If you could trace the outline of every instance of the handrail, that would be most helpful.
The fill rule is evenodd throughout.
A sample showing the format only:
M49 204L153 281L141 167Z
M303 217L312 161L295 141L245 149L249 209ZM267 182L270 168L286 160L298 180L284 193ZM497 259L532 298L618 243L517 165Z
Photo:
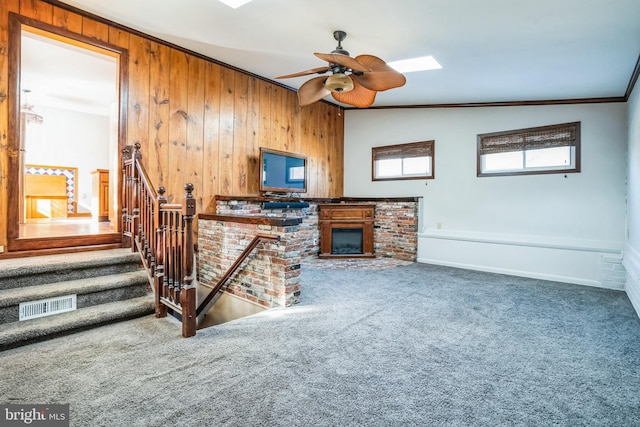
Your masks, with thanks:
M262 241L271 240L280 241L280 236L261 234L256 234L239 256L218 281L205 298L201 302L196 310L196 317L199 316L206 307L219 291L223 288L226 283L250 254Z
M156 192L141 162L140 144L136 142L133 153L130 147L123 151L123 191L122 228L124 237L128 239L132 250L139 252L150 283L154 291L156 317L165 317L169 308L182 316L182 336L188 337L196 334L196 321L195 308L196 300L193 234L192 222L196 211L192 184L185 184L186 196L181 204L169 204L164 196L166 189L160 186Z

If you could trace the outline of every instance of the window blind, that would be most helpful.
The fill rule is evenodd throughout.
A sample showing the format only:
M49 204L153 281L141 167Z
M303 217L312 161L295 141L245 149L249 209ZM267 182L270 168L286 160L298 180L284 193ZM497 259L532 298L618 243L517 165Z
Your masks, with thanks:
M520 151L569 146L575 146L579 143L580 133L580 122L569 123L539 127L484 134L478 135L478 145L479 155Z
M372 153L373 155L373 161L389 159L420 157L433 157L433 148L434 140L430 141L425 141L410 143L378 147L373 147Z

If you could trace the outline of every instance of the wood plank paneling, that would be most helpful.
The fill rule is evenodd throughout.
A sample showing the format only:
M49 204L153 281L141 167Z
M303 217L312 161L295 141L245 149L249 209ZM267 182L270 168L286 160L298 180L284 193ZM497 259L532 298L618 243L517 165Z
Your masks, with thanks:
M128 32L114 27L109 27L109 43L116 46L127 49L129 48L129 41L130 37Z
M234 132L235 82L236 73L228 68L221 68L220 89L220 111L219 144L219 175L220 179L219 194L226 195L233 195L234 168Z
M146 162L148 159L148 147L149 117L148 118L149 104L150 41L134 35L130 36L129 51L129 70L130 76L135 76L135 78L129 78L128 87L129 89L127 111L127 145L133 145L140 142L143 151L146 155L144 164L146 169L149 170L149 166Z
M221 67L213 63L207 63L206 67L205 82L204 123L203 160L203 181L202 185L203 203L205 211L214 212L216 207L212 204L213 198L216 194L220 194L219 185L219 143L220 111L220 93Z
M108 42L109 40L109 27L105 24L98 22L88 18L83 18L82 30L82 34L88 37L96 39L101 41Z
M318 185L317 184L317 166L318 146L316 138L318 123L318 117L316 111L319 104L316 103L301 109L301 132L302 148L305 150L303 154L307 156L308 165L307 178L308 178L307 189L307 194L317 194Z
M260 128L258 132L258 136L259 146L263 147L272 148L272 142L271 125L272 121L271 114L272 110L271 105L271 98L274 91L274 87L271 83L261 82L259 91L260 93L260 102L262 106L260 110Z
M330 141L328 145L330 148L328 159L328 165L332 165L338 159L343 159L343 150L342 141L337 136L338 132L343 129L342 122L342 115L337 116L335 109L327 109L327 118L328 130L327 134ZM338 169L329 167L328 172L329 192L333 194L337 193L342 194L343 185L342 168Z
M0 145L0 206L6 206L9 186L18 178L9 175L7 140L11 133L7 106L8 86L8 12L13 11L68 31L106 42L128 50L126 81L121 83L126 90L126 128L124 133L127 145L140 142L145 165L156 186L165 185L169 201L179 202L184 195L184 183L191 182L195 185L199 211L213 210L212 201L216 194L244 196L259 195L258 158L260 146L307 155L309 163L308 197L342 197L342 117L337 116L337 107L322 102L299 108L296 93L270 82L206 60L137 33L130 33L126 28L105 20L97 20L74 9L68 11L63 4L52 5L38 0L1 0L0 5ZM6 245L8 237L6 209L0 209L0 245Z
M201 212L203 208L202 187L203 152L204 126L204 112L205 84L204 80L206 71L205 61L196 57L189 57L188 92L187 108L188 114L187 129L186 152L186 163L189 167L185 169L184 183L192 183L194 186L193 194L196 199L197 212Z
M284 91L283 113L286 114L287 110L289 111L290 120L289 122L288 131L290 143L290 151L294 153L303 154L303 146L301 138L301 112L302 108L298 105L297 95L294 92Z
M245 194L259 194L259 171L258 167L259 155L259 132L261 123L260 118L260 97L261 93L259 88L260 82L256 77L250 77L247 95L248 99L247 134L247 185Z
M169 89L169 103L170 107L169 130L168 168L167 181L167 198L170 203L178 202L183 199L186 170L189 166L186 162L186 156L188 109L188 81L189 65L186 53L171 48L170 74L171 78L171 85Z
M329 169L328 160L329 152L328 135L327 137L328 129L322 126L319 126L317 135L318 153L318 162L317 166L318 170L317 181L318 186L317 191L321 193L329 193ZM327 112L323 105L318 105L319 125L327 123Z
M271 124L270 122L271 139L270 146L285 151L290 151L290 142L288 133L286 131L288 117L283 117L283 106L285 94L282 91L274 90L271 96Z
M233 177L231 190L232 194L247 194L248 155L251 154L247 147L248 129L248 86L249 76L242 74L237 74L234 83L234 124L233 145L234 149L233 154Z
M42 2L38 0L20 0L20 8L19 13L24 16L35 19L48 24L52 24L53 20L53 6L49 4Z
M170 108L169 101L171 48L155 43L150 43L150 54L151 52L149 75L150 79L149 122L149 140L150 146L147 150L148 162L148 172L156 187L166 186L166 178L168 166L169 128Z
M83 20L81 16L58 7L53 7L53 25L57 27L63 28L69 31L77 33L82 33L82 24Z

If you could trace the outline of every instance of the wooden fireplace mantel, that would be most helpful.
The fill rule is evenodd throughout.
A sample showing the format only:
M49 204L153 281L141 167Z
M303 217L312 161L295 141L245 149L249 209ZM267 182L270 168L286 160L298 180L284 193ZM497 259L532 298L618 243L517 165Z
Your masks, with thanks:
M374 258L374 218L375 204L356 204L335 203L331 204L319 204L320 246L319 258ZM332 253L332 234L334 229L357 229L362 228L362 253L356 254L336 254Z

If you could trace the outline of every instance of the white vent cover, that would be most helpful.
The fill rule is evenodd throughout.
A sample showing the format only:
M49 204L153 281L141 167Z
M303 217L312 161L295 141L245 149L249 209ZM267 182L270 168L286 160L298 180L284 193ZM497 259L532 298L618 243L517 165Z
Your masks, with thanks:
M76 310L76 294L46 299L21 303L19 305L19 321L27 320L66 312Z

